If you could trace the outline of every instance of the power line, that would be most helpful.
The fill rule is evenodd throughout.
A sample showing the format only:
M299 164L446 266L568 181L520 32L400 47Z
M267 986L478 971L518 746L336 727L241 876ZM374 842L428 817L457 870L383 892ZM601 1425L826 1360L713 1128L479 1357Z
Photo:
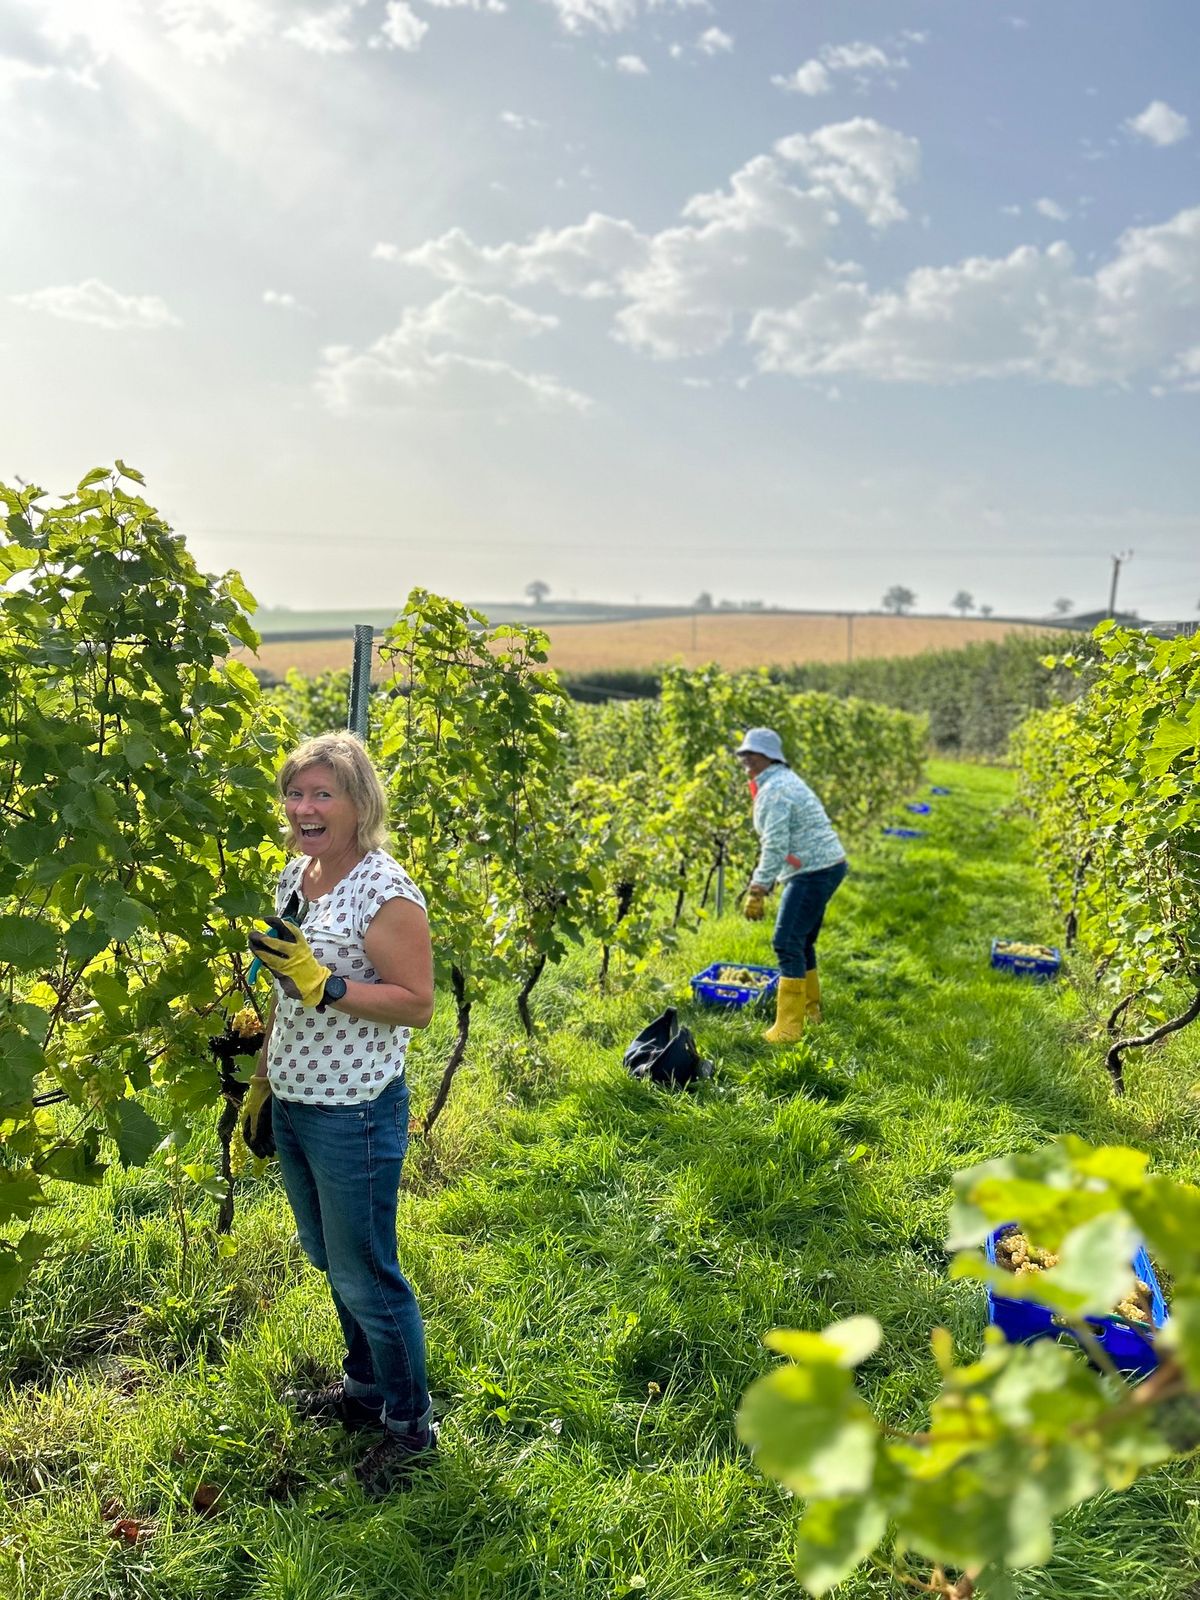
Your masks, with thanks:
M646 541L619 543L605 541L603 548L555 545L545 541L510 541L396 536L388 534L352 534L355 543L432 551L483 551L500 556L523 550L543 557L619 553L648 554ZM773 564L785 561L806 562L846 558L893 559L891 552L877 547L839 545L832 556L827 548L817 551L805 549L750 550L725 544L715 545L660 546L648 553L664 558L710 556L735 557L741 565L752 559ZM895 560L952 559L967 565L982 560L1038 560L1094 564L1094 553L1065 553L1047 549L1044 544L1029 549L1011 546L977 551L958 546L949 549L927 548L907 544L895 554ZM330 540L330 530L268 530L196 527L186 530L188 535L216 539L293 543ZM1200 566L1194 553L1160 553L1143 554L1138 560L1184 562Z

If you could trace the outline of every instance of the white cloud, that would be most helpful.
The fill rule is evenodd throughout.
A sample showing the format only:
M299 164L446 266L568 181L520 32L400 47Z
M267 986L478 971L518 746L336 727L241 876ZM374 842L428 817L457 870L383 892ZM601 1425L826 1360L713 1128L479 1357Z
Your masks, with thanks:
M258 0L159 0L157 13L168 41L187 59L197 65L225 62L249 43L268 37L274 25L273 12ZM106 0L98 0L98 10L106 9ZM109 3L109 9L130 10L121 4L114 8Z
M1034 202L1034 210L1043 217L1058 222L1064 222L1069 220L1070 214L1061 204L1048 197L1041 197Z
M402 253L398 246L393 243L385 241L379 241L374 246L370 254L370 259L391 262L395 262L401 259Z
M508 8L505 0L423 0L423 4L440 9L466 9L478 12L484 11L495 14L504 14Z
M268 288L263 294L262 299L264 304L286 311L309 315L313 314L310 308L301 303L296 296L289 292L283 292Z
M425 35L429 30L429 24L416 15L407 0L387 0L385 17L380 34L371 43L412 53L418 50Z
M423 308L407 308L398 327L360 352L342 345L325 349L316 380L317 391L330 409L339 411L384 407L418 407L423 410L488 410L501 414L519 407L585 413L592 402L550 375L521 369L505 358L512 348L555 327L558 319L533 312L502 296L481 294L458 286Z
M784 303L799 285L813 286L827 275L826 250L836 219L827 199L789 184L784 166L772 156L758 156L733 175L726 189L693 197L683 209L685 224L663 230L649 240L646 263L624 275L620 290L629 302L616 316L615 335L633 348L663 359L704 354L718 349L732 337L738 317L751 314L761 304Z
M1200 210L1198 206L1156 226L1126 230L1111 260L1091 276L1078 273L1073 252L1060 241L1045 251L1026 245L1004 258L973 258L951 267L925 267L911 273L900 290L872 294L863 283L845 283L808 297L784 311L764 311L754 320L750 334L762 370L805 376L851 373L877 380L941 384L1014 377L1085 387L1154 375L1183 387L1200 317Z
M1161 100L1154 100L1137 116L1127 120L1125 127L1134 134L1160 147L1170 146L1181 141L1188 136L1190 129L1188 118Z
M551 331L558 326L558 317L538 313L499 294L484 294L462 287L455 287L424 308L407 308L401 323L407 341L425 344L440 342L496 353L499 348Z
M1194 387L1200 316L1200 206L1166 223L1127 230L1099 270L1084 271L1067 245L1023 246L1007 256L918 268L895 289L875 289L857 262L837 258L834 245L844 207L854 207L874 229L891 226L907 216L899 193L918 176L919 143L871 119L857 118L785 138L735 171L725 186L689 198L673 225L645 234L628 221L594 212L581 224L495 245L481 245L455 228L400 257L455 285L497 288L546 285L572 297L614 300L613 336L634 350L662 360L710 354L744 333L760 371L827 379L849 374L875 380L947 384L1008 377L1078 386L1129 382L1142 375L1171 387Z
M627 75L642 76L649 74L649 68L641 56L634 54L626 54L616 58L615 64L617 71Z
M508 128L518 132L541 132L546 130L547 124L534 117L506 110L499 113L499 121Z
M42 82L57 76L57 70L53 65L36 64L20 58L0 55L0 101L23 85Z
M708 11L712 9L709 0L546 0L555 10L564 26L572 33L580 33L590 28L607 33L619 32L633 25L642 15L661 10L682 11L694 9Z
M9 297L18 305L65 319L116 331L153 330L180 325L180 320L157 295L123 295L98 279L90 278L76 285L55 286Z
M885 48L861 40L842 45L825 45L816 56L807 60L791 74L772 76L771 84L788 92L814 97L831 92L835 86L835 75L850 76L859 89L866 89L874 78L881 78L894 82L896 74L909 69L910 63L899 46ZM906 29L900 43L909 44L924 44L926 35Z
M732 338L738 317L749 317L764 306L783 305L844 273L858 274L853 264L831 265L827 252L839 219L835 201L841 200L861 210L873 227L883 227L906 216L895 189L916 175L920 149L914 140L862 118L780 141L774 153L757 156L732 175L726 187L694 196L682 207L678 222L652 235L642 234L632 223L597 213L571 228L541 231L522 243L479 245L459 227L403 255L406 264L421 266L447 282L494 287L550 286L572 297L622 299L612 330L618 339L662 359L712 352Z
M1000 207L1000 211L1004 215L1012 217L1017 217L1021 215L1021 209L1020 205L1014 204L1005 204Z
M805 62L790 75L774 75L771 80L773 85L786 91L814 97L831 92L834 86L833 79L825 66L815 58Z
M544 228L523 244L507 243L497 246L478 246L462 228L455 228L403 255L403 261L424 268L445 281L482 287L549 285L563 293L584 298L601 298L615 294L621 276L646 259L647 241L631 223L593 212L583 223L557 230Z
M874 228L904 220L908 214L895 193L901 184L915 180L919 170L920 150L918 141L883 125L871 118L859 118L817 129L812 135L795 134L778 141L774 149L786 160L800 166L825 189L860 209Z
M1182 352L1166 370L1164 374L1170 385L1186 392L1200 392L1200 343Z
M832 71L853 73L858 72L870 73L893 70L894 64L880 47L859 41L846 45L826 47L822 52L822 59Z
M701 53L711 56L731 52L734 47L734 38L719 27L712 26L701 33L696 42L696 47Z
M283 32L284 39L314 53L325 55L348 53L356 48L355 41L350 32L351 24L359 7L358 3L344 3L334 5L322 11L308 14Z

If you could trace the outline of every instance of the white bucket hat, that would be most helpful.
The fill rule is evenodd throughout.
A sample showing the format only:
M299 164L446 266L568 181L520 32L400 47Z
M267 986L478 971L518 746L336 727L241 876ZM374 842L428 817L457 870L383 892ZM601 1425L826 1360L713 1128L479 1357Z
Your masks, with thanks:
M774 730L767 728L752 728L746 732L736 754L755 753L774 761L784 762L785 758L780 737Z

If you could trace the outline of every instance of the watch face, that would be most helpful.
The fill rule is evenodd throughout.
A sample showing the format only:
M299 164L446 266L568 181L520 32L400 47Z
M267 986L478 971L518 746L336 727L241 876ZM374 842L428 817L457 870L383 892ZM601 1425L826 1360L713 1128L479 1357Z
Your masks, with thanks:
M337 975L332 975L327 979L323 998L326 1003L340 1001L345 995L347 987L346 980Z

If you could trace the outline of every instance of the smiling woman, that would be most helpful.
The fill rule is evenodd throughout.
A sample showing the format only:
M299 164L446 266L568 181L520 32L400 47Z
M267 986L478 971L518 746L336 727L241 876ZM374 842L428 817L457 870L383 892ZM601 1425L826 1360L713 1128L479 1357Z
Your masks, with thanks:
M308 741L286 758L278 780L294 856L280 875L271 934L253 933L250 946L279 985L257 1073L244 1101L243 1136L261 1152L270 1126L302 1246L313 1265L326 1274L347 1347L342 1379L320 1388L291 1390L288 1397L300 1416L357 1430L377 1428L381 1437L359 1464L357 1477L369 1493L387 1488L396 1476L429 1459L434 1445L421 1314L397 1262L396 1213L400 1173L409 1133L405 1057L412 1027L426 1027L433 1013L433 963L424 897L386 850L386 797L364 747L352 735L337 732Z

